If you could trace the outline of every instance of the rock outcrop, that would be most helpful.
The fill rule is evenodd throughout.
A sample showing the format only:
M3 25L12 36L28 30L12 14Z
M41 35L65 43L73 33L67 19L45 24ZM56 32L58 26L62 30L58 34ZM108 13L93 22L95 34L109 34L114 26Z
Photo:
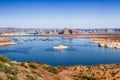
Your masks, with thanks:
M68 34L66 35L71 34L78 34L77 30L70 29L66 28L65 28L60 32L58 33L61 34Z
M92 38L92 42L97 43L95 44L99 44L97 45L101 47L111 48L115 48L120 49L120 42L117 40L104 39L96 38Z

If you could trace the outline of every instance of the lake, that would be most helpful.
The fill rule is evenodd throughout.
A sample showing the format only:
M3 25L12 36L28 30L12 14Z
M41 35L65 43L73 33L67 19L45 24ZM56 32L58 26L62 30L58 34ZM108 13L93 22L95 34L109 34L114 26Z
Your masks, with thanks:
M49 64L53 66L62 66L79 65L79 64L86 65L103 64L116 63L120 63L120 49L116 49L102 48L97 46L97 44L92 43L89 38L66 38L58 37L52 36L54 37L42 36L3 36L10 38L10 40L15 42L18 44L13 45L0 47L0 54L4 55L13 60L20 62L29 61L33 61L38 63L43 62L47 64ZM70 48L63 50L54 50L53 47L56 46L60 45L60 44L68 46Z

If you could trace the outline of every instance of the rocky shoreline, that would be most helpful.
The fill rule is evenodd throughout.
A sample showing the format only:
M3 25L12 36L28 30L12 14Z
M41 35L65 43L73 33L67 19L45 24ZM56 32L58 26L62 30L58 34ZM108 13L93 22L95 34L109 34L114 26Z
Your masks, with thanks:
M92 42L98 44L98 46L103 47L109 48L113 48L120 49L120 41L118 40L105 39L101 38L91 38Z
M89 34L91 35L87 34L72 34L66 35L68 34L64 35L41 35L44 36L57 36L67 38L82 38L83 37L90 38L92 42L98 44L98 46L103 47L109 48L113 48L120 49L120 35L116 34L118 35L112 34L107 35L109 34ZM0 46L12 45L16 43L13 42L10 42L9 39L5 38L0 38Z
M84 37L85 38L90 38L92 42L98 44L98 46L103 47L109 48L113 48L120 49L120 35L118 34L78 34L80 35L76 34L74 35L59 35L59 36L67 38L80 38Z

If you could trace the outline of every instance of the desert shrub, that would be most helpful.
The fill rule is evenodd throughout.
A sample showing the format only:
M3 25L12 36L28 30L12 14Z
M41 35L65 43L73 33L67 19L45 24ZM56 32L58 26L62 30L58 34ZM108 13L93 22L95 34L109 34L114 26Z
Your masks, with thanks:
M100 75L100 72L96 72L97 75Z
M60 66L64 69L67 69L67 67L65 66Z
M26 67L24 61L23 63L22 61L21 66Z
M5 67L4 63L0 61L0 71L5 71Z
M68 68L66 66L58 66L55 68L59 71L58 72L64 71L62 70L66 69Z
M113 72L110 74L114 77L118 72Z
M33 61L27 61L27 63L36 63Z
M0 61L0 71L10 74L16 75L18 73L18 69L15 67L10 65L10 66L5 65L4 63Z
M87 76L88 75L85 75L81 77L88 80L97 80L95 78Z
M34 76L30 75L27 75L27 80L36 80Z
M0 61L6 63L10 63L11 61L6 57L2 55L0 55Z
M4 78L0 76L0 80L4 80Z
M29 67L37 69L37 66L35 62L33 61L27 61L27 62L29 66Z
M48 67L44 66L43 68L47 70L49 71L47 72L50 72L54 74L58 74L59 73L57 69L53 67Z
M47 70L50 72L56 74L58 74L58 72L56 68L51 67Z
M80 78L81 78L81 75L73 75L73 77Z
M17 76L11 75L9 75L7 76L9 80L18 80Z
M27 65L29 65L29 67L36 69L37 69L37 65L35 63L31 62Z
M9 80L17 80L16 76L18 72L18 69L14 66L13 65L9 59L4 56L0 56L0 71L6 73ZM2 80L2 78L0 78L0 80ZM9 75L11 76L8 76Z
M106 80L106 77L105 76L100 79Z
M5 73L15 75L17 75L18 71L18 69L16 67L12 66L5 66Z
M28 64L24 62L22 62L21 65L22 66L26 68L28 68Z

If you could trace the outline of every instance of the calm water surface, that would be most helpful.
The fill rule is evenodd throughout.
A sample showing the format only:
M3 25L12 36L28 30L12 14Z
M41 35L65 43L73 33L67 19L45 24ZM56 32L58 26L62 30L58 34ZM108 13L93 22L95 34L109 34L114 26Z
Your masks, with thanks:
M13 60L19 61L22 62L30 60L28 61L33 61L38 62L36 63L43 62L54 66L63 65L76 65L80 64L87 65L99 64L112 63L120 63L120 49L116 49L102 48L98 47L96 44L92 43L91 42L88 38L71 38L67 39L60 37L54 37L36 36L10 36L12 37L7 37L10 38L12 42L13 41L17 43L18 44L8 46L0 47L0 54L4 55ZM53 46L57 46L60 45L60 44L68 46L69 48L65 50L55 50L54 51Z

